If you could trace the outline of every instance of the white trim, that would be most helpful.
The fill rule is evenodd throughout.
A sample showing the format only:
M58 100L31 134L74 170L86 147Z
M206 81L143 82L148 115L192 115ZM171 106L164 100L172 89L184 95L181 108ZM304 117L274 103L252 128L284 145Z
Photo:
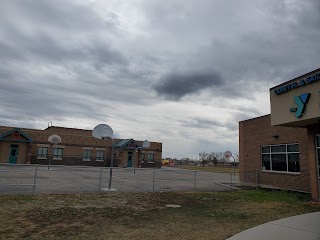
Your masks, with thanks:
M65 145L53 145L53 148L65 148Z
M82 161L91 161L91 159L82 159Z
M93 148L94 147L82 147L83 150L91 150L92 152Z
M100 162L104 162L104 160L97 160L97 159L94 161Z
M271 173L282 174L297 175L301 175L301 172L295 172L281 171L267 170L261 170L261 172L266 173Z
M38 149L40 147L45 147L49 148L50 146L50 144L37 144Z
M62 158L52 158L52 160L62 160Z

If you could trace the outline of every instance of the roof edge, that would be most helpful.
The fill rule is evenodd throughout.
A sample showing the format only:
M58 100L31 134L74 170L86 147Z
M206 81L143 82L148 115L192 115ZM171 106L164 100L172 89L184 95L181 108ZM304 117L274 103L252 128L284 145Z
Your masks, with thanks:
M260 118L267 117L267 116L271 116L271 114L268 114L264 115L252 118L241 121L238 122L240 123L253 120Z
M277 88L282 85L292 81L298 80L298 79L306 76L320 71L320 68L317 69L312 71L304 74L302 75L287 81L277 85L269 89L269 91L270 91L275 88Z

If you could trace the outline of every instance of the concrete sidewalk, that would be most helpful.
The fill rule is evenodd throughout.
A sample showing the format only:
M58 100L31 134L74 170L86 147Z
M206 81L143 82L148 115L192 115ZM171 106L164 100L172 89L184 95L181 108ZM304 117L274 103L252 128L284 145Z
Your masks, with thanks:
M235 235L227 240L271 240L288 240L286 239L295 240L320 240L320 212L315 212L313 213L300 215L270 222L247 230Z

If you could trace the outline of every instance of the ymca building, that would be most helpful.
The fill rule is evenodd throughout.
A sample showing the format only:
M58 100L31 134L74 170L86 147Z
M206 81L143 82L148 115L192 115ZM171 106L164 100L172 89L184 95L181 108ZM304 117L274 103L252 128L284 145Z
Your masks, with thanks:
M32 129L0 126L0 163L20 164L69 165L98 166L104 166L109 167L111 163L112 145L111 139L101 140L93 137L91 130L50 126L43 130ZM131 139L114 139L114 154L113 167L139 167L144 168L146 167L157 168L161 167L162 151L162 143L158 142L150 142L149 148L142 148L144 142ZM50 135L58 135L61 139L61 143L55 145L48 141Z
M320 201L320 178L319 174L320 158L320 68L304 75L283 83L270 89L271 114L239 122L239 143L240 181L245 184L257 185L263 187L283 189L311 193L312 199Z

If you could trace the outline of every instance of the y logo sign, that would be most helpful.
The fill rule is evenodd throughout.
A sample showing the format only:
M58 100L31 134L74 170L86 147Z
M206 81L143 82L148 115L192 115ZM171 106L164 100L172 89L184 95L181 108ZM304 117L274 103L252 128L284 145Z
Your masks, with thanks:
M309 100L311 94L309 93L304 93L299 96L295 96L293 97L295 102L297 106L297 108L290 108L291 113L292 112L295 112L295 116L298 118L302 117L304 115L306 108L306 106Z

